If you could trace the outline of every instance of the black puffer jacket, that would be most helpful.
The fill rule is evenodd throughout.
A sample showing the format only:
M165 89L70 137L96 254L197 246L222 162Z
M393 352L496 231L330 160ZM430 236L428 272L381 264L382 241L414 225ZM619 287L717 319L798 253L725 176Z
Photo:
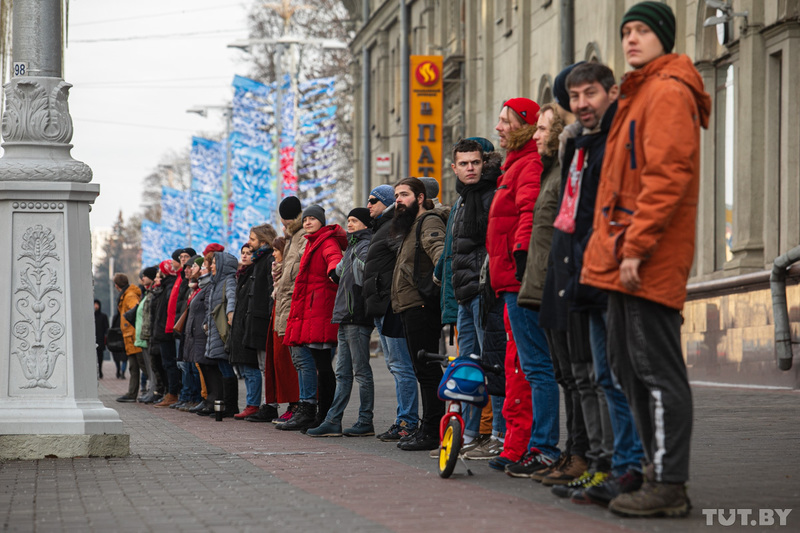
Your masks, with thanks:
M231 364L246 364L250 366L258 366L257 354L255 349L246 345L244 341L248 319L248 309L253 282L252 274L255 266L251 264L243 271L239 275L236 281L236 303L230 331L230 351L227 358Z
M397 257L397 252L403 239L390 236L390 223L394 213L394 205L387 208L378 219L373 222L373 236L369 247L365 266L363 294L365 302L365 310L368 318L379 318L384 316L390 303L393 273Z
M271 321L274 301L272 297L274 285L272 274L272 265L274 261L272 249L268 247L264 251L259 251L259 255L253 259L253 267L249 272L250 279L247 311L243 341L244 345L256 351L266 351L267 337Z
M456 299L460 304L467 303L480 293L479 283L480 271L486 256L486 233L479 236L471 236L466 234L464 219L466 210L463 204L455 212L452 226L453 230L452 253L452 281ZM487 181L495 185L482 193L481 197L483 206L484 228L488 219L488 214L495 191L497 179L501 174L502 157L498 152L488 153L481 177L481 182Z
M166 342L174 339L173 333L165 333L167 321L168 309L168 304L173 285L176 281L176 276L173 275L163 278L160 285L161 291L157 293L157 296L152 303L153 325L151 332L151 337L154 342Z
M202 289L189 301L189 309L184 327L183 360L192 363L213 364L217 362L204 358L207 339L206 333L203 327L203 323L205 319L206 311L205 307L206 293L206 289Z

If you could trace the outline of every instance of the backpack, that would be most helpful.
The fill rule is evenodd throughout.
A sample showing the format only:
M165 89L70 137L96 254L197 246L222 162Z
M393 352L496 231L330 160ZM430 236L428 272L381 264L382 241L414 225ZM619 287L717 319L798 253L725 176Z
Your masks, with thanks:
M436 213L430 212L421 216L416 228L416 238L413 276L413 280L420 295L427 306L439 308L440 304L440 296L441 288L433 280L434 267L432 267L426 276L420 277L420 267L421 257L424 252L421 245L421 235L423 223L425 218L430 215L434 215L439 216Z
M445 371L437 391L438 398L444 401L456 400L464 401L482 408L488 403L488 389L484 371L477 362L468 356L460 356L451 362Z

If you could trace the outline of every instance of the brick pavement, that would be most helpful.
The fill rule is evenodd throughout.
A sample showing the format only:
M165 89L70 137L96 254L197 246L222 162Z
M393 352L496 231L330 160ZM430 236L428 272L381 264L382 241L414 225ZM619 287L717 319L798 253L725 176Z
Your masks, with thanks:
M298 433L276 431L272 425L226 420L222 422L172 410L112 401L126 390L127 381L106 377L99 386L101 400L117 409L131 438L131 457L119 459L58 459L0 462L0 521L3 531L279 531L487 531L685 531L734 530L738 527L707 527L701 508L797 508L789 515L787 531L800 531L800 461L797 416L800 392L695 387L695 425L690 493L694 506L691 518L668 520L623 520L596 506L578 506L556 498L540 485L491 471L482 461L469 463L476 476L467 477L459 464L451 480L439 479L435 462L424 452L403 452L374 438L313 439ZM381 358L371 360L376 379L376 430L386 429L394 417L393 382ZM354 406L345 415L344 423L353 422ZM113 376L112 363L106 362L105 376ZM240 381L240 396L244 405L244 384Z

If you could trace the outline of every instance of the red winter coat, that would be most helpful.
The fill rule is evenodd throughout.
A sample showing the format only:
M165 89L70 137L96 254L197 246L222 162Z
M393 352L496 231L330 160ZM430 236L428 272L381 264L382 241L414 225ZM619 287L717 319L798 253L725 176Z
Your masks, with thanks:
M314 233L305 235L307 242L301 261L292 296L284 343L290 346L296 346L314 343L337 343L338 325L331 322L338 285L329 280L328 273L336 268L347 245L346 233L339 225L328 225Z
M497 182L498 186L490 208L486 244L489 257L490 280L492 288L498 295L502 292L520 292L520 282L515 279L516 265L513 255L516 251L528 252L533 222L533 211L540 189L540 179L543 168L535 141L530 138L519 149L509 150L506 160L502 168L504 172Z

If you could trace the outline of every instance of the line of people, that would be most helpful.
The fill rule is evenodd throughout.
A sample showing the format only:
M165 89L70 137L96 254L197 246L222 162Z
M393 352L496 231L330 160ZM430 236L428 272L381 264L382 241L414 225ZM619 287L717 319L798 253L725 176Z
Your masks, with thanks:
M452 208L438 203L438 182L430 178L408 178L372 189L366 205L349 212L346 229L327 222L323 208L288 197L280 203L283 237L268 224L253 227L238 259L213 243L199 256L190 248L176 251L172 258L142 271L140 290L119 273L114 280L120 295L118 307L131 369L130 389L119 401L137 400L140 367L149 375L150 390L138 400L209 416L217 399L224 399L225 415L253 422L275 422L278 430L301 431L310 437L373 436L374 391L369 342L375 328L395 387L397 407L394 423L376 437L405 451L429 451L438 458L439 422L446 404L436 395L443 369L411 356L421 350L439 352L444 326L449 325L460 354L480 354L484 361L503 366L503 376L488 376L489 406L466 409L463 455L516 478L530 478L573 502L601 504L624 516L685 516L691 507L686 492L693 403L680 347L680 314L693 253L699 166L699 129L707 124L711 102L689 58L672 53L676 21L670 7L660 2L640 2L627 11L620 26L623 49L631 70L618 85L610 68L595 62L572 64L554 79L555 102L542 106L524 97L505 101L496 128L505 157L484 137L463 138L451 150L458 197ZM359 388L358 414L346 428L342 423L355 381ZM238 383L234 367L241 369L247 390L247 405L238 410ZM567 435L560 447L559 386L564 397ZM279 417L278 404L290 405Z

